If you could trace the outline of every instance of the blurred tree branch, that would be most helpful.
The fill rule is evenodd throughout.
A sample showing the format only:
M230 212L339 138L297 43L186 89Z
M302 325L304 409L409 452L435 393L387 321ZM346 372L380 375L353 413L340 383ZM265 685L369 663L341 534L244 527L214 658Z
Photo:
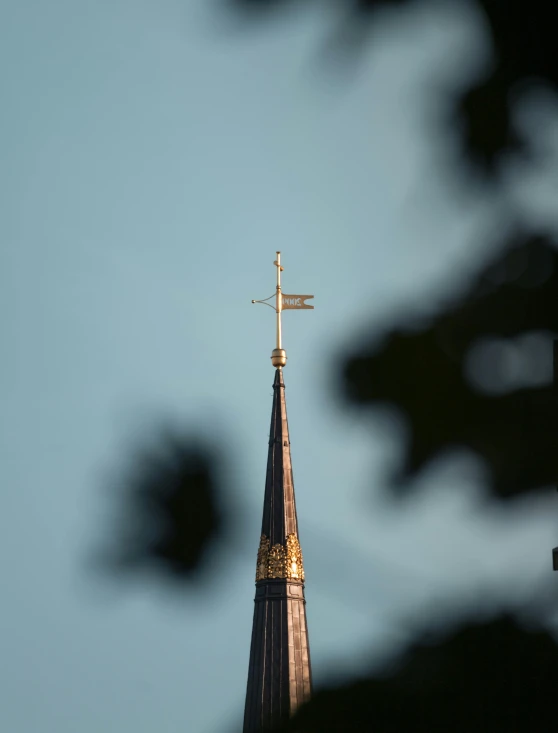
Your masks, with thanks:
M551 241L543 237L535 236L507 244L502 254L480 273L467 292L438 315L428 327L416 331L391 330L384 339L374 335L345 365L344 382L348 399L363 405L385 403L395 406L406 421L410 431L410 439L398 484L416 475L428 462L448 448L466 446L483 457L490 469L490 487L496 498L506 498L555 483L558 477L556 451L558 399L549 374L547 384L536 388L523 387L501 394L486 394L467 377L467 356L482 337L512 337L525 332L540 331L547 334L549 360L552 349L552 333L558 332L558 252ZM494 379L505 385L505 364L495 360L482 366L485 371L495 371ZM529 359L525 363L525 382L528 386Z
M487 623L465 623L444 640L434 641L420 635L403 657L381 672L337 688L319 691L295 716L284 730L293 733L378 733L386 733L447 731L453 733L545 733L555 731L555 692L558 681L558 648L555 640L545 631L524 628L509 617L501 617Z
M185 434L168 426L155 433L151 440L136 450L122 479L120 495L116 497L117 505L116 525L112 545L106 548L100 559L103 567L119 576L142 571L151 571L159 576L179 583L201 579L209 548L222 537L227 526L228 513L223 510L223 493L219 479L220 469L223 458L220 452L193 434Z

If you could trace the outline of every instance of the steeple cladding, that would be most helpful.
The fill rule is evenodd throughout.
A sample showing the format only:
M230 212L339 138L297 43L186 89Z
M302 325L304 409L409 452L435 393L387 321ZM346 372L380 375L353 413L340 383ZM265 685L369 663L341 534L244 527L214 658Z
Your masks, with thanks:
M299 542L283 376L281 369L277 369L273 386L274 391L267 466L262 528L256 568L256 591L243 733L261 733L286 722L300 704L309 699L312 687L310 657L305 607L303 562Z
M294 534L298 539L298 527L294 491L289 434L285 396L285 388L282 370L277 369L273 387L274 393L269 441L269 445L263 514L261 534L268 538L272 547L278 543L285 543L287 536Z

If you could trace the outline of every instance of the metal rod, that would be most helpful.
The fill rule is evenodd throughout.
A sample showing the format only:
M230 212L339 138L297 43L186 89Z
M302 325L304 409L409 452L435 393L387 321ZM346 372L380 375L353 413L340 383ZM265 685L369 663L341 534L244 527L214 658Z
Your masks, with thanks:
M280 274L282 269L280 262L280 251L276 251L277 259L275 263L277 268L276 304L276 317L277 321L276 338L276 349L282 349L281 341L282 343L281 320L282 303L281 290L281 283Z

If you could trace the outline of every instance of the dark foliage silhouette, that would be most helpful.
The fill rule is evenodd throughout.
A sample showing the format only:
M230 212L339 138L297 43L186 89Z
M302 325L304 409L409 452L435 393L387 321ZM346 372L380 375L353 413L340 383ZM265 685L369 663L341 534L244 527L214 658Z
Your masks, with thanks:
M381 673L340 687L319 692L297 713L286 729L293 733L343 733L348 730L357 733L386 733L446 731L453 733L533 733L549 733L555 730L555 692L558 681L558 647L555 640L545 631L524 629L510 617L501 617L485 624L468 623L457 629L445 640L434 642L420 636L404 656Z
M548 362L552 351L552 334L558 331L558 253L550 240L537 236L506 246L503 253L480 274L462 297L445 308L428 327L414 331L392 330L384 337L372 337L346 365L344 379L347 397L361 405L382 403L395 406L404 417L409 429L409 440L403 465L395 483L401 490L426 464L445 450L465 445L483 457L490 469L489 487L497 498L505 498L557 483L558 463L555 449L558 432L558 402L550 371L545 385L529 388L530 372L541 366L532 363L532 355L516 353L515 383L522 386L497 394L488 394L467 375L466 362L472 349L483 338L508 340L510 350L521 351L512 338L528 332L542 333L543 344L546 336ZM493 384L506 385L506 359L489 358L479 367Z
M473 3L478 10L493 48L493 60L478 78L453 92L452 110L447 126L460 131L463 160L479 174L490 179L497 179L501 160L511 153L527 152L528 142L514 124L514 106L525 91L538 84L556 92L558 88L558 56L555 51L554 8L552 4L543 0L528 3L524 0L477 0ZM353 53L359 49L352 48L366 43L373 28L377 10L383 8L404 9L408 6L420 6L420 0L338 0L339 9L346 11L341 22L344 26L339 36L347 51ZM293 6L292 0L228 0L229 7L245 16L270 17L275 13Z
M177 581L194 579L203 565L209 546L221 536L224 529L226 514L223 510L219 489L218 472L221 456L210 447L189 435L182 435L171 429L166 429L132 457L131 468L123 482L123 490L118 499L118 523L114 536L114 545L106 552L105 563L112 572L123 573L139 571L154 571L157 575Z

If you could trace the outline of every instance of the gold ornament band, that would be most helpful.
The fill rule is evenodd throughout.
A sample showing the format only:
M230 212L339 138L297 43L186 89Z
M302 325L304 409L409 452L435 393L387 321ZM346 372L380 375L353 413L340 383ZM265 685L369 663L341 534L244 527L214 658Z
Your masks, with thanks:
M287 536L285 545L279 544L270 547L270 540L265 535L261 536L257 559L256 582L267 579L282 578L304 580L303 557L297 536L293 533Z

